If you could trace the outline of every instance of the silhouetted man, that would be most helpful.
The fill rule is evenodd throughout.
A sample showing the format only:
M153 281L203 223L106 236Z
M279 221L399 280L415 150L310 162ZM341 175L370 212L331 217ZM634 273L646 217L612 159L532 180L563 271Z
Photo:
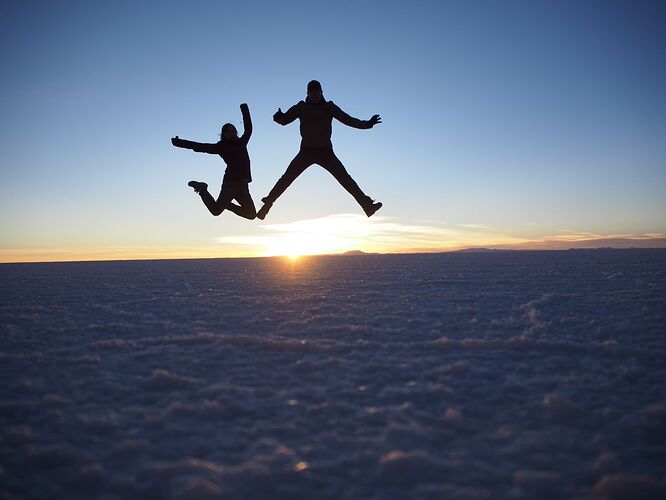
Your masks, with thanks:
M289 165L285 172L266 197L261 200L265 203L257 214L257 218L264 219L275 201L291 184L294 180L310 166L314 164L320 165L333 175L340 184L353 196L369 217L381 208L382 204L374 201L362 191L333 152L331 138L333 118L351 127L362 129L369 129L382 121L379 115L374 115L367 121L351 117L332 102L324 100L321 84L315 80L308 82L306 100L298 103L284 113L279 108L272 118L280 125L286 125L300 118L301 147L299 152Z
M238 131L233 124L227 123L222 127L219 142L215 143L202 143L181 139L177 136L171 139L173 146L194 150L192 151L220 155L227 165L218 199L214 199L207 189L207 183L198 181L191 181L187 183L195 192L199 194L204 204L213 216L218 216L226 209L240 216L251 220L256 217L256 209L249 191L249 184L252 180L250 169L250 161L247 146L252 133L252 124L248 105L244 102L240 107L243 118L244 132L242 136L238 138ZM238 201L238 205L234 204L233 200Z

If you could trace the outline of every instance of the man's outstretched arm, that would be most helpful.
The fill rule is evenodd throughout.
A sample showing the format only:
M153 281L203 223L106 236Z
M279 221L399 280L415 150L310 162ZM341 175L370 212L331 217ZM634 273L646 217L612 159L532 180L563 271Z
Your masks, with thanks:
M333 115L337 120L346 125L354 128L363 129L368 129L372 128L375 124L381 123L381 118L379 115L375 115L369 120L361 120L351 116L346 113L339 107L332 102L330 103L333 110Z
M299 114L300 108L299 109L300 102L290 108L286 113L283 113L280 108L278 110L273 116L274 121L279 124L284 126L292 122L299 117L300 113Z
M251 118L248 105L244 103L240 105L243 118L244 132L242 136L241 135L241 140L247 143L249 140L253 131Z
M196 152L200 152L212 154L218 154L219 152L218 145L213 143L200 143L192 141L181 139L177 136L173 138L172 137L171 141L174 146L187 149L190 149Z

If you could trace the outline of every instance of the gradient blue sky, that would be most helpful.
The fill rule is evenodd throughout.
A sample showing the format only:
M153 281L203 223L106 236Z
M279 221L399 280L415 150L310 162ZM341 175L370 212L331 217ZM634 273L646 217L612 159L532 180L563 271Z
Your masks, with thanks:
M365 1L308 2L14 1L0 2L0 261L108 257L262 255L288 245L305 246L326 227L339 232L327 252L354 248L395 251L605 237L663 237L666 230L666 4L662 2L564 1L377 2ZM323 83L325 95L352 115L365 119L379 112L385 123L367 132L334 125L334 149L364 190L385 204L377 219L364 220L353 199L323 170L313 166L280 199L265 222L244 220L227 213L214 219L186 185L189 179L205 180L216 191L225 166L220 158L172 148L171 136L214 142L223 122L242 124L238 104L248 101L255 125L250 147L254 180L250 189L258 204L299 148L298 124L280 128L270 118L279 105L283 110L304 97L306 82L314 77Z

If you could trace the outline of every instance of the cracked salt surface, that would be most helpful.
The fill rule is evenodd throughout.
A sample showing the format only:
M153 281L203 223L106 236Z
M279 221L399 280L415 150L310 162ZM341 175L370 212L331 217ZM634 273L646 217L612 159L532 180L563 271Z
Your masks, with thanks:
M293 263L285 259L254 259L0 265L0 375L0 498L156 498L331 499L664 498L666 471L666 251L654 250L594 251L307 257Z

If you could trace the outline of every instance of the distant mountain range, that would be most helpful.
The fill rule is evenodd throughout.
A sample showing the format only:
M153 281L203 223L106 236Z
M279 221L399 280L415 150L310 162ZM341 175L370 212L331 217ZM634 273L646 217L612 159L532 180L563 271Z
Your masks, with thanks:
M443 253L447 252L462 253L478 253L537 250L555 250L559 251L574 250L598 250L621 249L666 249L666 238L604 238L600 239L576 240L578 241L555 240L533 241L515 245L498 245L494 247L471 247L453 250L417 249L407 252L395 252L398 253ZM351 250L337 255L376 255L379 253L369 253L358 250Z
M492 248L482 247L477 248L473 247L460 250L458 251L473 252L482 252L504 250L559 250L582 249L605 249L654 248L666 248L666 238L601 238L599 239L591 239L571 241L572 240L548 240L527 242L515 245L498 245Z

